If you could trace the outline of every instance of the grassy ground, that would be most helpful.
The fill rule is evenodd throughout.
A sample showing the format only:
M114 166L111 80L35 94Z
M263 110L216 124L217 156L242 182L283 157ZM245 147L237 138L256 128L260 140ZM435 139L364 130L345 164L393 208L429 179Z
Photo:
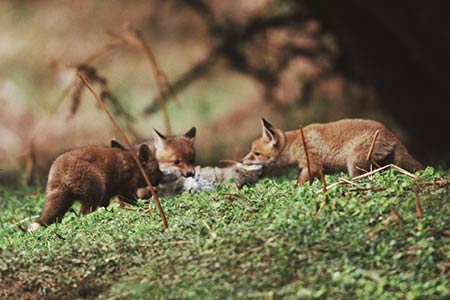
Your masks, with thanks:
M418 181L391 169L360 181L358 187L340 185L327 192L327 199L321 192L321 183L316 180L312 186L297 187L292 179L263 179L257 186L240 190L219 187L213 192L204 192L192 197L186 194L163 202L170 228L164 232L157 212L141 215L147 204L141 203L138 208L124 209L113 203L107 211L101 210L82 218L70 212L61 224L29 234L22 232L14 222L39 213L44 200L44 194L35 190L2 188L0 192L0 272L0 299L378 299L449 299L450 276L450 208L449 173L429 168L419 174ZM423 218L417 218L415 189L423 206ZM337 181L338 175L325 177L329 183Z

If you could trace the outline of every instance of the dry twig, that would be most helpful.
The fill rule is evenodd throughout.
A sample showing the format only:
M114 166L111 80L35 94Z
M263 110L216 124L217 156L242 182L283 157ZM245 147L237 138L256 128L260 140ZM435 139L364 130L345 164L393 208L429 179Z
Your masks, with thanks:
M303 129L301 126L300 129L301 137L305 154L306 158L308 174L308 176L310 187L312 184L312 178L310 170L310 163L309 158L306 141L304 135Z
M380 132L380 130L377 130L374 135L369 151L366 158L366 161L369 162L369 161L378 168L380 168L380 165L373 159L372 158L373 151L376 143L376 141Z
M421 201L419 197L418 191L416 190L414 190L416 206L416 215L418 219L422 219L423 217L423 210Z
M395 223L400 227L402 227L404 223L403 219L401 217L396 210L391 211L391 215L383 221L383 225L377 229L373 230L368 233L369 238L371 238L377 235L382 231L387 228L394 223Z
M164 228L168 228L168 226L166 218L158 197L153 188L153 186L148 177L145 171L136 154L133 150L134 149L128 140L128 139L115 120L113 116L100 97L99 97L90 84L82 73L78 73L80 79L85 83L87 87L96 99L100 105L106 113L117 130L121 135L129 150L128 150L132 156L134 160L138 166L144 178L153 197L155 203L160 213Z
M320 206L317 200L315 205L316 209L316 219L320 213L329 202L329 199L327 193L326 195L327 190L327 186L323 170L321 170L320 173L322 184L322 186L323 192L325 196L325 200L323 204L321 205Z
M327 185L327 189L330 189L344 183L346 184L350 184L355 185L355 181L362 180L360 179L366 178L373 175L374 174L382 171L389 168L393 169L410 177L417 180L417 176L393 164L389 164L382 167L378 168L374 170L355 177L349 180L341 180L341 177L338 182L333 183L328 186ZM317 190L316 193L317 194L323 191L321 190Z
M170 90L170 85L167 77L160 67L150 47L144 39L142 33L138 29L128 26L129 35L124 36L108 30L107 34L125 43L139 48L143 50L150 64L154 79L156 83L158 89L159 97L158 99L163 112L163 115L167 134L171 134L172 132L170 121L166 105L166 91Z

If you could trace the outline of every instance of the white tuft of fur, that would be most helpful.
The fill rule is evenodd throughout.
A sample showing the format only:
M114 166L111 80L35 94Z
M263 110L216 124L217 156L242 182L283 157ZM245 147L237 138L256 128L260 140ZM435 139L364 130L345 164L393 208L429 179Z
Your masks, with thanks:
M34 231L40 228L42 226L39 223L35 222L31 224L29 225L31 226L29 226L27 231L30 232Z

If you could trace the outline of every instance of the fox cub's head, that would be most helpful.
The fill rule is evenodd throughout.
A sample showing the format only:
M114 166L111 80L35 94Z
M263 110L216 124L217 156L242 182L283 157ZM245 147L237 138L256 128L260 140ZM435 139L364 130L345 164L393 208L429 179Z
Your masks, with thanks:
M262 135L253 142L252 145L251 151L242 159L242 163L247 164L252 164L261 165L265 167L269 167L275 165L279 158L285 139L284 133L279 129L275 128L268 122L262 117Z
M145 171L149 177L150 181L155 185L159 184L164 176L159 167L158 161L157 161L154 153L150 149L148 145L142 143L139 147L136 153L139 160ZM117 148L124 151L129 151L126 147L117 141L115 140L111 140L111 148Z
M158 163L155 156L151 151L149 147L145 144L142 144L137 152L137 156L138 156L140 162L148 176L152 184L156 185L160 183L161 179L163 178L163 174L160 169Z
M186 134L182 135L165 136L156 130L154 129L153 136L154 134L154 145L156 152L156 157L159 163L159 166L163 173L168 174L174 174L181 173L182 176L193 176L194 174L195 153L194 144L196 132L196 128L192 127Z

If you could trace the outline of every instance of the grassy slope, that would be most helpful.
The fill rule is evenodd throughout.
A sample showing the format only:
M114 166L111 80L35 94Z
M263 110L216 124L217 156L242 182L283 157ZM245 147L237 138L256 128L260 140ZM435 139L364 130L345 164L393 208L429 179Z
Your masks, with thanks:
M419 188L424 214L424 219L417 219L414 189L417 185L411 178L391 170L360 182L368 190L358 190L354 187L340 186L328 192L329 202L317 217L315 205L324 203L325 197L314 193L322 187L317 180L312 187L297 187L292 179L263 180L255 187L238 190L220 187L214 192L204 192L193 197L185 194L163 202L170 228L164 232L156 211L143 217L139 214L147 207L142 203L138 209L126 210L111 204L109 211L101 210L81 218L70 212L61 224L30 234L23 233L12 222L40 212L45 196L41 193L29 196L32 191L3 189L0 193L0 272L0 299L56 299L63 295L67 299L271 299L448 299L450 283L449 269L450 243L445 231L450 229L450 192L447 185L426 185ZM420 174L420 181L431 181L441 177L449 178L449 174L429 168ZM327 177L328 182L337 181L337 175ZM389 223L396 214L403 220Z

